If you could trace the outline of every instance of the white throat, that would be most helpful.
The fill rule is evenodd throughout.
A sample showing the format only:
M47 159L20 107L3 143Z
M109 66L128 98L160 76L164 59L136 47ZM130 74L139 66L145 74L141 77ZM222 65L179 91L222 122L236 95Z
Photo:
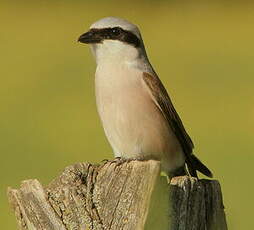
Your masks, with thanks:
M118 63L120 61L125 61L129 62L133 61L139 57L140 55L140 50L130 45L129 45L117 40L104 40L103 43L93 44L92 47L92 51L95 57L97 65L104 63L103 64L110 62Z
M108 66L116 67L118 65L128 65L129 67L138 69L141 71L149 72L150 73L154 73L152 66L150 64L143 46L139 48L137 48L131 45L123 43L123 42L116 40L106 40L102 42L104 43L93 44L91 45L91 49L96 61L97 67ZM110 69L113 70L114 68Z

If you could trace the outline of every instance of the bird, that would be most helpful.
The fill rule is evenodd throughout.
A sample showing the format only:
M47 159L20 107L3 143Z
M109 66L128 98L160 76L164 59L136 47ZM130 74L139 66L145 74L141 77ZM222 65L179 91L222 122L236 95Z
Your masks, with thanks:
M128 159L145 160L153 159L161 162L161 170L171 177L175 176L188 175L193 177L197 177L197 171L209 177L213 177L212 172L194 155L193 151L194 145L173 105L168 93L149 61L141 35L139 28L130 22L124 19L116 17L107 17L99 20L92 24L88 31L79 36L78 42L88 44L96 61L95 82L95 94L98 113L106 136L112 148L116 158L128 160Z

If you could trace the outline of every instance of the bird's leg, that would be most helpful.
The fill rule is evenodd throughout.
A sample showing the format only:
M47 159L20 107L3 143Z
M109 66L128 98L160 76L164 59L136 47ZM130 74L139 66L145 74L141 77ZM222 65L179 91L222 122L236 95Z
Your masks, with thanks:
M124 163L128 163L132 161L142 161L146 160L143 156L139 156L139 157L128 158L116 157L112 160L105 159L100 162L104 163L103 165L107 164L108 163L113 164L111 163L116 163L116 166L118 166Z
M104 159L101 161L103 164L104 165L108 163L112 164L113 163L121 164L122 163L126 160L120 157L116 157L112 160Z
M124 163L126 163L130 162L131 159L126 159L121 157L117 157L111 162L116 163L116 166L118 166Z

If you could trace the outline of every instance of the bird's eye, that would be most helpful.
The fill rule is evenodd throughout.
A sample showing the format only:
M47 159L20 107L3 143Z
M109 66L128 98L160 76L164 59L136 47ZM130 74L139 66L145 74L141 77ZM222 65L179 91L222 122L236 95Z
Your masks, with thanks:
M119 35L121 33L121 29L118 27L116 27L112 29L112 33L115 35Z

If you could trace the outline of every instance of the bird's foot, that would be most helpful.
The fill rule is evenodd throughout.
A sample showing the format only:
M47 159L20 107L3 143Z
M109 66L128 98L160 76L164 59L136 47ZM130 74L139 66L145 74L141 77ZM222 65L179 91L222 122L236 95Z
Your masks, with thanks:
M116 157L112 160L105 159L101 161L103 164L104 165L108 163L111 164L116 164L116 166L118 166L124 163L127 163L134 160L138 160L137 159L129 158L125 159L127 158Z
M121 163L123 159L120 157L115 157L117 158L112 159L114 160L104 159L101 161L104 165L108 163L112 164L113 163L119 163L121 160Z

